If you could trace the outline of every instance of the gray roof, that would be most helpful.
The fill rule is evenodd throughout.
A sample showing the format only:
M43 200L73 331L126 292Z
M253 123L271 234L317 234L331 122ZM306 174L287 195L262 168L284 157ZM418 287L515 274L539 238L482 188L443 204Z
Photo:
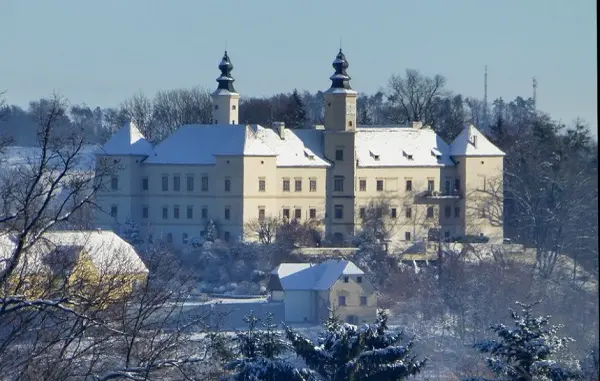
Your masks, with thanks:
M331 259L319 264L303 263L283 263L274 269L271 274L278 277L283 290L327 290L343 275L364 275L364 272L356 266L353 262L346 260L333 260ZM270 284L274 285L277 283L273 282Z

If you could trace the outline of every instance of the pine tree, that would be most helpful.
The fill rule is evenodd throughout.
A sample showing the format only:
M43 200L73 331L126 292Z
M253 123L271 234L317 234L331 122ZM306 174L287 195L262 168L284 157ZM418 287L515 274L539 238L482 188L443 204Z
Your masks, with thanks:
M263 330L257 328L260 321L252 312L244 319L248 326L247 330L237 333L235 341L239 349L239 358L229 363L225 368L234 371L228 380L235 381L270 381L275 380L298 381L317 381L310 371L297 368L279 356L290 350L288 345L277 330L277 325L273 323L273 315L268 313L263 324Z
M325 380L334 381L401 380L419 373L425 365L426 360L418 360L412 352L413 340L408 341L405 345L401 345L403 338L402 332L390 332L387 324L388 314L380 309L377 319L374 324L358 327L354 325L344 324L334 315L325 324L325 329L315 343L286 326L286 334L297 355L304 359L308 367L317 373Z
M218 238L218 234L216 226L213 220L211 219L207 222L205 230L205 240L209 242L213 242Z
M297 90L295 88L286 107L284 121L292 128L297 128L303 126L307 120L306 108L302 99Z
M567 337L558 337L558 331L562 326L549 326L549 317L534 317L532 313L532 307L538 303L528 304L516 302L522 309L522 316L510 308L510 312L516 328L511 330L503 324L496 324L489 328L501 339L477 343L475 347L482 353L490 354L485 358L488 368L501 380L520 381L545 380L560 381L578 379L580 375L578 370L573 370L560 365L555 359L555 355L565 350L568 344L574 340Z

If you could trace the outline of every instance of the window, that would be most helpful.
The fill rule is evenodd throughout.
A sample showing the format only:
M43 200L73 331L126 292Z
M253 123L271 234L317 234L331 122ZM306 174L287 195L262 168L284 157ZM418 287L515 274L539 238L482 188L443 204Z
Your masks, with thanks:
M218 120L215 119L215 125L218 124Z
M342 219L343 217L343 205L335 205L334 208L334 218L337 219Z
M444 234L444 238L448 239L449 237L450 239L450 233L449 231L445 231Z
M259 192L265 192L266 190L266 180L264 179L259 179L258 188Z
M230 220L230 209L229 207L225 207L224 214L224 219L226 220Z
M118 206L116 205L112 205L110 209L110 216L114 218L117 218L118 214Z
M149 178L146 177L142 178L142 190L147 191L149 188L149 184L148 179Z
M361 296L360 299L360 305L362 306L366 306L367 304L367 297L365 296Z
M334 191L343 192L344 188L344 177L340 176L336 176L335 178L334 176Z
M288 208L283 208L283 216L284 218L289 219L290 217L290 209Z
M409 232L405 232L405 239L406 241L410 241L411 239L411 233Z
M344 296L338 296L338 305L341 306L346 306L346 297Z
M146 219L148 218L149 210L147 205L144 205L142 209L142 218Z
M344 283L349 283L349 278L350 277L346 276L344 278Z
M186 209L186 218L189 219L193 219L193 206L189 206L189 204Z
M201 210L201 218L203 219L207 219L208 217L208 209L207 207L203 207Z
M179 205L174 205L173 212L173 218L175 219L179 219L179 215L180 209Z
M168 209L167 207L163 207L162 210L162 217L164 220L168 219Z
M316 209L314 208L310 208L309 211L309 218L312 219L316 219Z
M188 234L186 233L182 233L182 243L184 244L188 244Z
M316 192L317 190L317 180L315 179L310 179L309 184L309 191L312 192Z
M362 277L361 276L357 276L357 281L356 279L357 283L362 283Z
M393 219L397 218L397 209L395 208L391 208L390 214Z
M408 192L412 191L413 187L412 186L412 180L406 180L406 185L405 190Z
M364 219L366 216L366 209L365 207L361 207L359 210L359 215L361 219Z
M162 191L168 191L168 176L164 175L162 177Z
M219 105L215 104L214 109L217 110L219 109ZM216 125L216 120L215 123Z
M180 177L181 176L177 175L173 177L173 190L176 191L180 191Z
M343 149L336 149L335 154L335 160L338 161L343 161L343 157L344 157L343 153L344 153Z
M455 207L454 212L454 216L455 218L459 218L460 216L460 207Z
M302 180L300 179L296 179L295 182L295 192L301 192L302 190Z
M204 191L208 191L209 189L209 185L208 176L202 176L201 181L201 190Z
M460 191L460 180L458 177L456 180L455 178L454 186L454 190L456 191Z
M231 124L236 124L235 119L234 121L233 119Z
M408 207L405 210L405 216L407 219L411 219L412 217L412 208Z
M230 233L227 231L225 231L224 234L223 239L224 237L224 241L229 242L230 238Z
M265 208L263 207L259 207L258 214L258 219L260 220L264 220L266 215Z
M300 208L296 208L294 211L294 218L298 220L302 218L302 212Z
M431 207L427 207L426 218L433 218L434 216L434 208L430 206Z
M290 190L290 180L288 179L283 179L283 181L282 188L284 192L289 192Z
M231 180L228 178L227 177L224 181L224 191L226 192L230 192L231 188Z
M364 179L360 179L359 182L359 191L364 192L366 191L367 185L367 181Z
M428 180L428 186L427 190L429 191L433 191L434 189L434 180L430 180L432 179Z
M452 210L451 206L447 205L449 206L445 206L444 213L444 214L446 218L450 218L452 214Z
M236 110L236 105L232 105L232 110Z
M348 121L348 126L351 127L353 126L353 122L352 121Z
M173 241L173 237L172 233L168 233L167 236L167 243L172 243Z
M192 176L187 176L186 181L186 185L187 191L193 191L194 189L194 177Z
M445 192L446 194L450 194L451 192L451 184L450 180L446 180L445 183Z
M112 176L111 179L111 189L114 190L118 190L118 177L116 176Z
M382 180L376 180L376 190L379 191L383 191L384 189L384 181Z

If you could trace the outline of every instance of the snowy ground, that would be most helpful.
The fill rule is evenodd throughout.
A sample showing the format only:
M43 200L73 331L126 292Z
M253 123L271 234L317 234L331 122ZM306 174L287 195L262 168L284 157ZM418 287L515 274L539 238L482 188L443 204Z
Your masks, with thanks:
M5 148L4 153L0 154L0 168L9 168L26 164L38 157L41 151L40 148L36 147L9 146ZM99 147L95 145L85 145L82 149L78 158L78 160L74 169L85 171L92 170L95 168L95 152Z

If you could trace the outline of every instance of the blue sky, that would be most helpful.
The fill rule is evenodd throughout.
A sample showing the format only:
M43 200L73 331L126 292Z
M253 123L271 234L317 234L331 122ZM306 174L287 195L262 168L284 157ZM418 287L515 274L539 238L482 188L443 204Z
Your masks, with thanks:
M483 67L488 64L488 97L511 99L518 95L531 96L533 75L538 81L538 107L567 124L580 115L596 130L597 123L596 3L592 0L423 0L419 1L381 0L301 0L212 1L204 0L106 0L100 1L60 0L52 1L0 0L0 87L10 104L27 105L28 101L58 91L74 103L105 107L115 106L139 89L151 96L158 90L199 85L211 88L216 87L217 65L226 45L232 59L236 89L243 95L264 96L297 88L313 91L328 89L331 65L341 39L349 62L353 88L363 92L373 92L386 84L391 73L403 73L406 68L415 68L429 75L439 73L446 76L448 89L470 96L483 97Z

